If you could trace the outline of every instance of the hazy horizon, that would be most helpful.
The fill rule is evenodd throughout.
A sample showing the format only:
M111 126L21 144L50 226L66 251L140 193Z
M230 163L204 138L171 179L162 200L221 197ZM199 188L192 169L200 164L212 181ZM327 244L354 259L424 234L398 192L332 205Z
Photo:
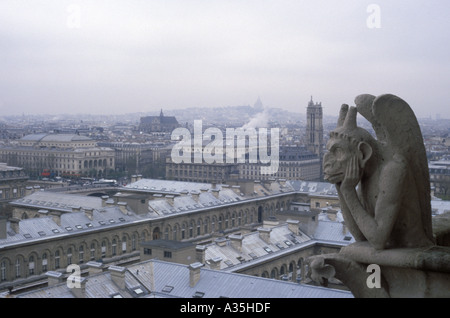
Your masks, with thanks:
M352 104L355 97L363 92L375 95L390 93L400 96L410 104L418 117L435 117L450 118L449 96L450 78L450 22L448 18L450 1L375 1L346 0L340 1L261 0L182 0L163 1L115 0L1 0L0 8L0 116L28 114L117 114L158 112L162 108L166 111L195 107L217 107L253 105L259 96L265 106L304 114L310 97L324 106L324 115L336 116L342 103Z

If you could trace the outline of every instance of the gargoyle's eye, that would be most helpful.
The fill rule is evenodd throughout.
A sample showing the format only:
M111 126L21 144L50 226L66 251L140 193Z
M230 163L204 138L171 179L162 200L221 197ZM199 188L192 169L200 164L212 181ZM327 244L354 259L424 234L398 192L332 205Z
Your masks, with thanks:
M334 147L331 151L336 159L339 160L343 158L344 158L345 154L342 148L338 147Z

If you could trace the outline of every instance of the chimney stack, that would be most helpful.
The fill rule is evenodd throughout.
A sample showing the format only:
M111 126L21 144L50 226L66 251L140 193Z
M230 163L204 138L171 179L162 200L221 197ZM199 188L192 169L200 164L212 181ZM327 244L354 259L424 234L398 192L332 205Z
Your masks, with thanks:
M109 269L113 282L121 289L125 289L126 286L125 281L125 276L126 268L124 267L114 265L110 265L108 269Z
M18 234L20 229L19 227L20 219L16 218L12 218L8 221L10 221L10 225L13 231L17 234Z
M204 245L197 245L196 248L196 255L197 261L203 264L205 263L205 258L206 246Z
M234 185L231 187L234 192L239 195L241 192L240 186L238 185Z
M216 257L209 260L210 265L210 269L219 270L220 270L220 266L222 259L221 257Z
M109 198L110 197L106 195L101 197L102 201L102 207L105 207L106 205L106 203Z
M61 212L53 211L52 213L51 211L52 220L59 226L61 226Z
M48 271L46 273L48 284L49 287L62 283L63 279L63 274L59 272L55 271Z
M231 246L240 252L242 252L242 245L243 237L242 235L234 234L232 235L230 235L229 238L231 242Z
M90 261L85 264L88 266L88 271L89 275L91 275L103 272L103 263L92 261Z
M219 194L220 190L218 189L212 189L211 191L214 196L214 197L219 198Z
M165 197L168 203L172 206L174 206L174 197L176 196L172 195L166 195Z
M84 210L85 214L88 218L88 219L92 221L93 220L93 216L94 210L93 208L85 208Z
M70 288L71 291L76 298L86 298L86 284L88 280L86 277L76 276L71 277L69 276L73 281L74 286Z
M270 239L271 229L269 228L264 228L260 227L262 228L258 228L259 235L262 240L267 243L270 243Z
M189 265L189 281L190 287L194 287L198 282L200 279L200 274L201 268L203 265L202 263L198 262L194 263Z
M126 215L128 214L127 203L128 202L118 202L117 204L121 212Z
M299 235L299 227L300 221L296 220L287 220L286 223L287 221L289 231L290 231L295 235Z
M197 203L199 200L200 193L196 191L192 191L191 194L192 197Z
M348 229L344 221L342 222L341 222L343 227L342 230L343 228L343 233L345 236L348 232Z

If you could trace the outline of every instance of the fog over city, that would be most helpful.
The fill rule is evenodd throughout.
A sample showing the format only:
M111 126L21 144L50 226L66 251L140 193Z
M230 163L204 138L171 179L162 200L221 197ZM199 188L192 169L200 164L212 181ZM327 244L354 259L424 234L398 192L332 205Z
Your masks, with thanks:
M266 107L275 107L303 114L312 95L323 105L325 115L337 115L341 103L352 104L355 96L365 92L375 95L390 93L400 96L408 102L419 117L433 117L450 118L449 96L450 78L450 22L448 18L450 2L438 0L426 1L373 1L347 0L342 1L256 0L207 1L193 0L150 1L84 0L1 0L0 5L0 115L80 113L105 114L120 114L134 112L152 112L193 107L214 107L252 105L260 97Z

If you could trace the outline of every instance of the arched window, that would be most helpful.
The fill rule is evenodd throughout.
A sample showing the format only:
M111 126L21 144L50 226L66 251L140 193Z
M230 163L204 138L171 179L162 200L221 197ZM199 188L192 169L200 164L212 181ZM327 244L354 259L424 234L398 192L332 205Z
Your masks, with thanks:
M43 272L47 272L48 270L48 264L47 255L45 252L42 256L42 270Z
M79 247L79 264L85 263L84 262L84 247L85 246L81 245Z
M7 279L7 270L6 261L3 261L0 265L0 281L6 281Z
M122 241L122 253L126 253L127 251L127 240L126 236L123 236Z
M136 234L133 234L132 237L132 251L135 251L136 249L136 245L137 239Z
M91 243L90 248L90 260L95 260L95 254L96 252L95 243Z
M35 266L34 257L32 254L29 258L28 263L28 267L29 275L34 275L35 271Z
M112 242L112 256L115 256L117 253L117 243L116 239L113 239Z
M54 258L55 264L55 269L59 269L60 267L60 253L58 249L56 252L55 250L55 260Z
M101 257L104 258L106 257L106 241L102 241L101 246Z
M17 278L21 277L21 263L19 259L17 259L15 265L15 277Z
M70 247L67 252L67 265L73 264L72 263L72 250Z

